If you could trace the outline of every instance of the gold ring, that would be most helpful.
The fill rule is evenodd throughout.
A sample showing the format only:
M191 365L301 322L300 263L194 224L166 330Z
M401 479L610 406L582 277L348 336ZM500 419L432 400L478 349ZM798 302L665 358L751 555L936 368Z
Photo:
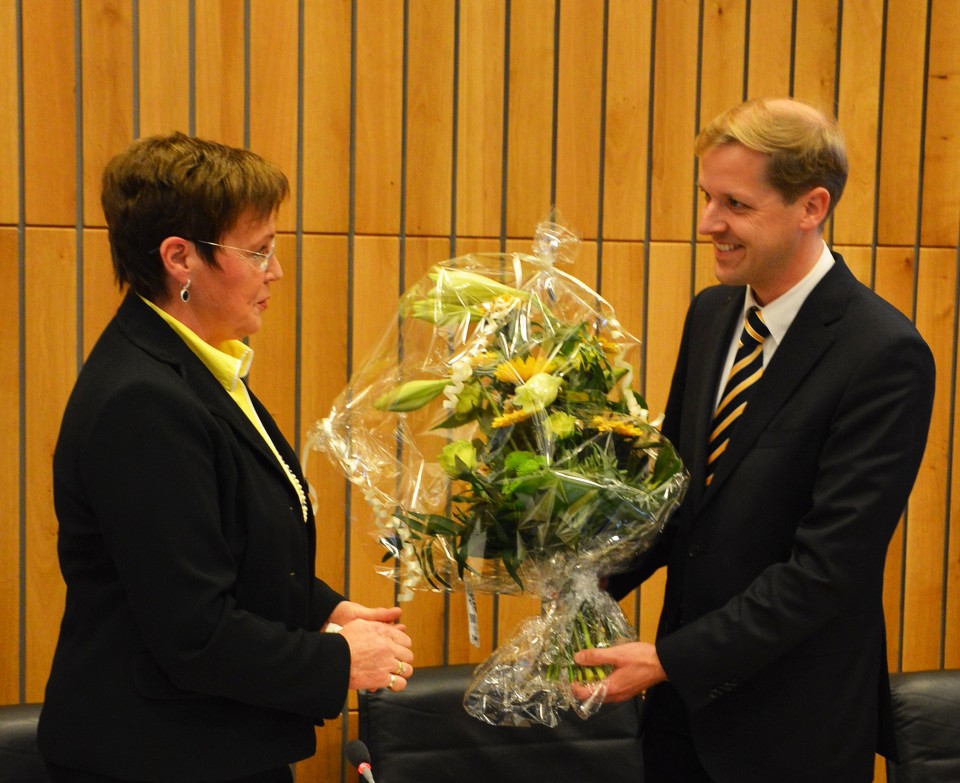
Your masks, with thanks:
M389 682L387 688L392 691L393 689L394 683L395 685L397 675L391 672Z
M403 676L406 670L405 662L398 660L398 668L396 674L399 676Z

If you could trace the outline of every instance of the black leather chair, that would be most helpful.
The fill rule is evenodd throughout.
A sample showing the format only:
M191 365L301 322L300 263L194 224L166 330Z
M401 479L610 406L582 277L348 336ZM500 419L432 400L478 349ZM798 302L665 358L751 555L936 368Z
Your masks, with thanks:
M37 704L0 706L0 780L4 783L49 783L49 779L42 759L37 748L36 737L37 726L41 705Z
M900 760L896 763L887 761L888 783L957 783L960 779L960 669L891 674L891 684L895 729Z
M556 729L538 725L527 727L494 727L467 714L462 705L463 695L473 676L473 665L419 668L404 692L359 692L359 734L370 750L373 776L384 783L488 783L492 781L537 780L546 783L581 783L585 781L620 780L642 783L643 777L639 743L640 700L604 706L598 714L585 721L570 712Z

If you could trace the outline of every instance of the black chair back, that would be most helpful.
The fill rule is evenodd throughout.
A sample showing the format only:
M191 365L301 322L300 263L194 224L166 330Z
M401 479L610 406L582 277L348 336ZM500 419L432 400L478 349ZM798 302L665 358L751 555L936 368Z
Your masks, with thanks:
M957 783L960 779L960 670L944 670L891 674L891 687L895 729L899 762L887 762L888 783Z
M580 783L584 781L621 780L642 783L643 777L639 742L640 700L604 706L598 714L585 721L570 712L556 729L538 725L530 727L494 727L467 714L462 705L463 695L473 676L473 665L418 668L404 692L359 692L360 737L370 749L373 774L379 783L482 783L535 780L545 783Z
M50 783L45 766L37 748L36 734L41 705L37 704L0 706L0 780L4 783Z

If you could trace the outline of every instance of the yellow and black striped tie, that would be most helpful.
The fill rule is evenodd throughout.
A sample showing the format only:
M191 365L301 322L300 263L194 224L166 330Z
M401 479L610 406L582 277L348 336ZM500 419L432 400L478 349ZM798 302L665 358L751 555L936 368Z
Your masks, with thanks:
M745 409L754 385L763 373L763 342L770 333L758 307L753 307L748 311L733 364L721 398L713 417L713 424L708 444L707 473L705 482L708 487L712 481L717 461L726 449L729 443L732 426Z

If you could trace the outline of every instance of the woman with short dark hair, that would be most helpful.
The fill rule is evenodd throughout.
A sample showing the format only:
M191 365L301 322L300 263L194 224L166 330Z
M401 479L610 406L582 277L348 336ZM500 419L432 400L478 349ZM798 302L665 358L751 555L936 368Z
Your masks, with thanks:
M178 133L139 140L107 164L101 192L117 282L130 290L85 363L66 408L54 456L54 498L59 524L58 554L67 589L65 611L39 726L39 744L55 781L290 781L290 764L315 753L314 725L340 714L349 688L403 690L412 671L411 642L395 608L368 608L349 601L314 575L316 532L305 479L294 452L263 405L244 384L254 353L242 340L257 331L282 268L275 252L275 216L290 187L281 170L253 153Z

